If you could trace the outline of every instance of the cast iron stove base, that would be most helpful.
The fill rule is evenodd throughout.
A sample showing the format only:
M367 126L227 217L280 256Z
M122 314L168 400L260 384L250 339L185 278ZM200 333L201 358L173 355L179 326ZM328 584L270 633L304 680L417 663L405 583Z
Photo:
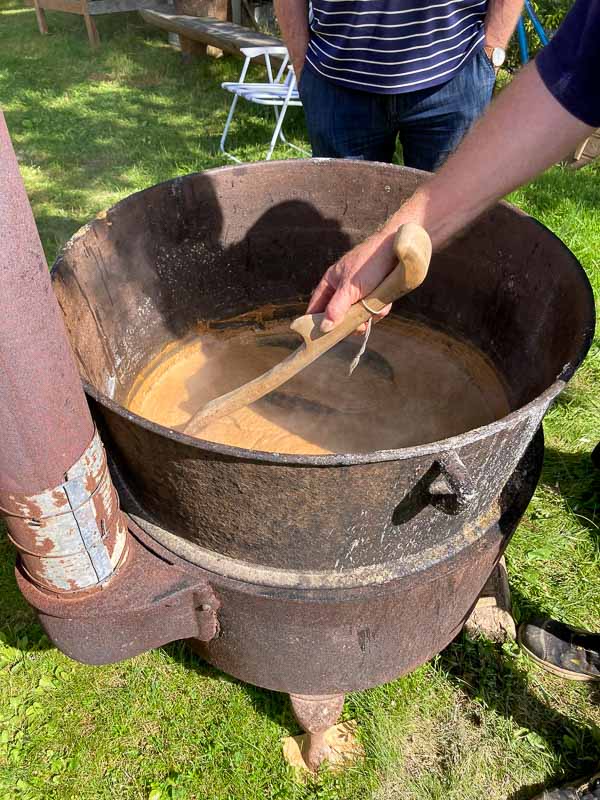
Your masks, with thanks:
M414 669L445 647L460 631L484 585L503 552L533 494L543 462L543 436L540 429L480 530L474 532L473 541L453 558L420 572L379 584L346 588L282 587L240 581L203 568L172 553L130 517L131 544L127 563L109 583L90 593L78 593L69 599L45 593L29 582L17 564L17 580L22 593L37 612L50 641L71 658L92 665L116 662L179 639L190 639L195 651L211 664L244 681L291 695L295 716L312 738L308 759L313 767L322 759L321 733L336 722L342 706L344 693L384 683ZM126 512L132 513L131 497L117 476L116 483Z

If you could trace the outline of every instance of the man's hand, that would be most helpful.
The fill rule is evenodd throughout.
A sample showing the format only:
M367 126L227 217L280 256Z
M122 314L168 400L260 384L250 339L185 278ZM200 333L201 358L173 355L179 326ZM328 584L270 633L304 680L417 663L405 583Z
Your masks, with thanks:
M333 329L344 317L350 306L369 294L395 267L397 263L393 247L395 233L387 233L383 231L372 235L343 256L340 260L329 268L312 294L307 313L325 312L325 317L321 325L321 331L326 332ZM388 306L378 319L390 312ZM362 332L366 326L362 325L357 331Z
M295 59L291 59L295 77L296 81L296 86L298 86L300 79L301 74L305 63L306 53L306 49L302 55L296 55Z

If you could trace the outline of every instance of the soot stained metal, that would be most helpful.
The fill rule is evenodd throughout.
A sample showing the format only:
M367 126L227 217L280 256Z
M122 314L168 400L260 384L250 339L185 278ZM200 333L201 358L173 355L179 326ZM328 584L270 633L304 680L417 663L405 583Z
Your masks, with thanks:
M6 517L9 535L20 555L20 565L32 582L54 593L68 593L93 589L108 581L125 560L127 547L127 526L107 469L104 449L94 427L66 335L63 319L51 286L48 269L3 116L0 114L0 357L2 376L0 384L0 429L3 435L0 450L0 513Z
M54 287L96 424L107 446L110 470L129 526L127 564L117 570L120 517L112 494L101 493L100 455L93 482L79 484L81 502L90 508L98 498L115 512L113 536L80 537L97 582L109 567L95 549L104 546L114 571L97 592L70 592L68 601L30 566L45 546L9 518L10 533L21 549L16 581L53 642L71 657L90 664L110 663L184 637L207 662L245 681L291 695L297 719L313 736L307 756L313 769L322 757L322 727L335 721L344 693L386 682L422 664L456 637L533 494L544 456L540 420L588 351L594 324L592 292L578 261L548 230L505 203L494 208L467 234L433 259L427 282L394 306L392 313L419 319L470 342L484 352L504 378L512 410L506 418L447 440L405 449L323 456L294 456L244 450L195 439L136 416L122 405L133 379L154 354L199 326L243 325L251 310L270 304L273 311L300 309L326 266L383 222L426 176L411 170L376 163L312 160L225 168L180 178L130 196L85 227L65 247L53 268ZM20 221L3 200L0 233L13 238L12 254L0 277L0 354L19 393L3 387L0 422L9 426L9 448L0 448L0 484L4 506L8 493L34 496L52 487L58 504L76 506L79 499L65 487L69 471L90 445L93 429L48 285L39 243L3 128L1 166L22 210ZM37 329L21 329L30 312L20 295L23 284L34 301Z

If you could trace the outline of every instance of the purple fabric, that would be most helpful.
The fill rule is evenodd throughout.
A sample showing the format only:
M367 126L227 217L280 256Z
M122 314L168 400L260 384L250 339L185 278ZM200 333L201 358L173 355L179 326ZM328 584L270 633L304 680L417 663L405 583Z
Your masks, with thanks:
M537 56L536 65L544 84L560 104L572 115L591 126L600 128L600 0L577 0L556 34L549 43Z

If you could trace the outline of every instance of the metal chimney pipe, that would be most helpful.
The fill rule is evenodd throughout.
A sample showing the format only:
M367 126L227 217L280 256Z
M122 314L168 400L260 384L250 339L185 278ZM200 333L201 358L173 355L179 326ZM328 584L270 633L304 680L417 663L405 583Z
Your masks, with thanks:
M6 518L10 537L19 551L21 568L39 587L58 593L88 590L107 582L125 559L127 548L127 525L108 471L105 451L95 429L68 341L62 315L52 289L48 268L3 114L0 109L0 514Z

